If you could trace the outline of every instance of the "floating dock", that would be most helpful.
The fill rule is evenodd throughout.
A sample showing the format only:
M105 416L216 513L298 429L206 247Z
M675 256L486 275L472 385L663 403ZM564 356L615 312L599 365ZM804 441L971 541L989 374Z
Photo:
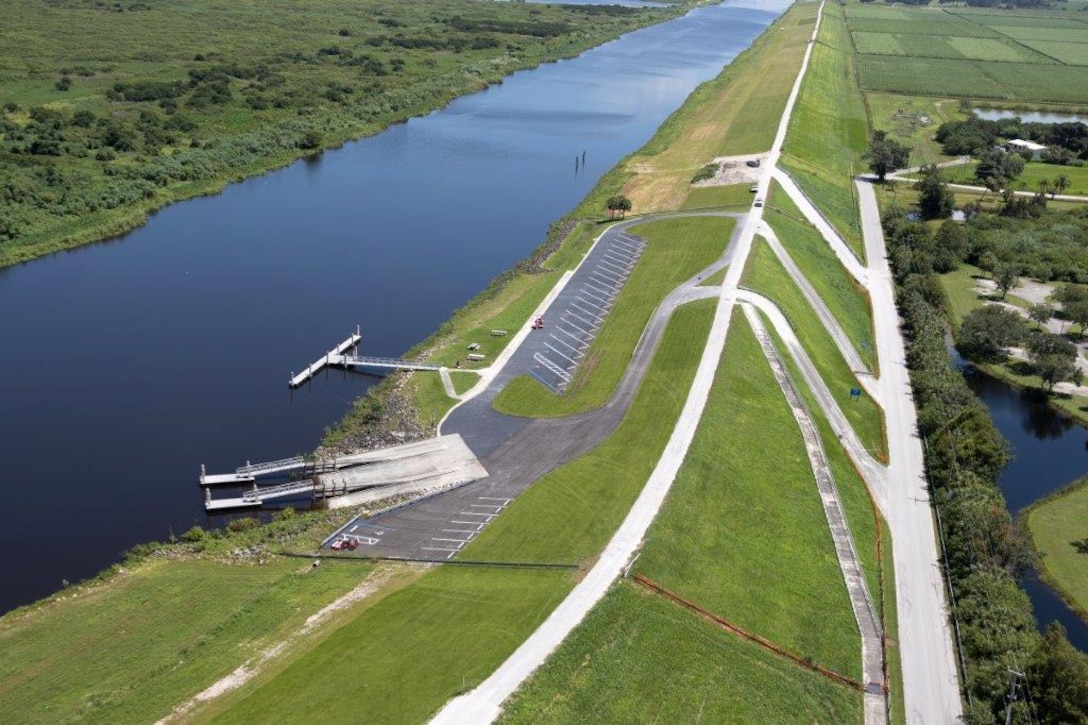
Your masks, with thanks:
M289 383L290 388L296 388L310 380L322 369L327 367L360 368L375 370L402 370L437 371L442 368L439 364L426 361L412 361L404 359L369 356L360 356L356 354L348 354L349 350L356 349L361 340L361 331L358 325L356 332L310 365L302 372L296 375L292 373Z
M289 381L289 386L293 388L298 387L309 380L323 368L333 363L332 358L340 358L349 350L357 346L361 340L361 328L357 326L355 333L326 353L323 357L318 359L297 375L293 374Z

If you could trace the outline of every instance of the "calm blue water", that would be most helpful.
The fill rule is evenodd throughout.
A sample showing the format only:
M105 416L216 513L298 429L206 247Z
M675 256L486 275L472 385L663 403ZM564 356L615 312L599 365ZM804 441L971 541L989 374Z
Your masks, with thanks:
M1088 117L1076 114L989 109L973 109L974 114L984 120L997 120L1018 117L1024 122L1055 124L1069 122L1077 122L1088 123Z
M6 508L0 539L4 586L0 588L0 611L25 603L110 565L131 545L208 524L195 478L203 461L211 472L312 450L326 426L338 419L373 380L334 373L291 395L287 378L362 324L365 353L395 356L427 336L494 276L524 257L544 239L548 225L576 205L605 171L643 144L696 85L716 75L790 4L788 0L746 1L696 9L684 18L627 35L575 58L513 75L504 83L334 152L230 187L220 195L171 206L124 239L87 247L0 272L0 381L0 445ZM585 152L587 162L576 174L574 159Z
M968 372L967 379L971 387L987 406L996 427L1012 445L1014 458L1001 475L998 482L1014 515L1033 502L1088 474L1088 431L1072 420L1057 413L1029 391L1017 389L991 377L975 372ZM1081 650L1088 652L1088 626L1049 587L1030 572L1022 582L1032 601L1040 630L1044 630L1052 621L1060 621L1067 630L1070 641Z

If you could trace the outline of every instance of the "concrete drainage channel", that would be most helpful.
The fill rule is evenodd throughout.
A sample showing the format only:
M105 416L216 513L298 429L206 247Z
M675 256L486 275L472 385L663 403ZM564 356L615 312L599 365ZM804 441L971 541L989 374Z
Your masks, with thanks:
M561 311L558 315L552 314L550 324L540 327L535 334L545 337L533 355L533 364L529 371L532 376L555 393L561 393L565 391L591 343L596 337L608 313L643 252L646 242L625 232L606 235L599 249L594 250L593 259L581 267L553 308Z

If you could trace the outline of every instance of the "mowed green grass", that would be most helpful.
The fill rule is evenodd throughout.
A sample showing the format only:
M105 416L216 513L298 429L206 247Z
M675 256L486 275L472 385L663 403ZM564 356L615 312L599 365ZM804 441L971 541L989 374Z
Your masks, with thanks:
M451 697L478 684L500 664L556 606L573 584L570 572L561 570L533 570L472 567L441 567L373 605L278 674L213 703L200 719L223 723L258 722L424 722Z
M736 223L733 218L708 217L668 219L640 224L630 229L631 233L645 238L648 243L633 273L624 286L597 337L590 346L571 384L563 395L556 395L530 376L521 376L511 381L495 398L494 407L502 413L528 417L550 417L567 415L598 407L608 401L627 368L633 351L655 309L669 292L720 257L729 241Z
M868 123L863 101L854 81L850 41L840 7L825 6L819 41L814 48L804 83L789 126L783 161L791 176L834 226L860 259L865 259L851 177L865 168L860 158L868 144Z
M571 723L575 722L650 723L857 723L862 721L861 694L773 655L754 644L711 625L686 610L627 581L619 581L538 671L505 705L501 723Z
M695 209L713 207L730 207L744 209L751 205L754 199L754 194L749 191L751 184L732 184L731 185L700 187L693 187L688 194L681 208L686 209Z
M1088 618L1088 554L1082 553L1073 546L1073 542L1088 539L1088 485L1081 483L1061 495L1035 507L1029 512L1026 523L1034 544L1041 557L1042 567L1048 580L1057 586L1083 616Z
M850 399L850 389L861 385L837 349L816 315L765 242L758 238L754 245L742 283L776 302L787 317L810 358L867 450L878 459L884 460L887 454L883 423L883 413L878 404L865 394L855 401Z
M1030 162L1025 164L1023 172L1012 182L1011 187L1018 188L1022 183L1029 190L1035 191L1042 180L1053 181L1059 176L1065 176L1070 182L1069 187L1060 193L1067 195L1088 195L1088 167L1063 166L1038 162ZM983 184L973 175L978 163L972 161L965 165L959 164L946 168L943 172L945 179L952 183L980 186Z
M873 343L873 326L868 294L847 272L826 242L816 229L804 221L801 213L786 193L774 184L768 204L772 212L764 216L789 254L843 328L855 349L872 371L876 368L876 358Z
M12 613L0 621L0 722L59 722L79 719L108 722L151 722L169 713L172 708L301 626L305 618L360 583L373 568L365 564L328 562L315 570L305 561L272 557L264 564L226 564L208 560L145 562L105 586L74 589L72 595L33 611Z
M860 637L834 551L834 547L799 428L744 315L737 313L700 427L666 502L652 528L635 569L663 586L734 623L796 653L849 676L860 677Z
M597 553L619 525L655 467L684 404L714 316L716 300L702 300L682 306L674 313L652 364L631 407L613 435L594 451L548 474L533 485L464 550L463 558L481 560L577 563Z

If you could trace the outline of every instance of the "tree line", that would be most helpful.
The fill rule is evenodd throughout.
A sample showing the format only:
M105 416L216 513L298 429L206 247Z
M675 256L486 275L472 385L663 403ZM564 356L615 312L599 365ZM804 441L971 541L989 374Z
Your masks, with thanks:
M1010 669L1026 674L1030 697L1018 699L1012 709L1013 722L1081 723L1088 721L1088 658L1069 643L1063 629L1055 622L1042 637L1036 629L1031 601L1018 583L1033 554L1030 546L1012 519L996 481L1010 457L1008 444L992 424L988 411L968 387L961 373L950 365L945 340L948 329L946 298L936 274L957 264L971 246L971 235L948 220L934 234L925 223L911 221L901 210L893 208L883 217L908 345L908 361L918 413L919 432L924 442L931 499L939 514L961 652L967 669L961 674L967 699L964 718L971 724L1004 722Z

